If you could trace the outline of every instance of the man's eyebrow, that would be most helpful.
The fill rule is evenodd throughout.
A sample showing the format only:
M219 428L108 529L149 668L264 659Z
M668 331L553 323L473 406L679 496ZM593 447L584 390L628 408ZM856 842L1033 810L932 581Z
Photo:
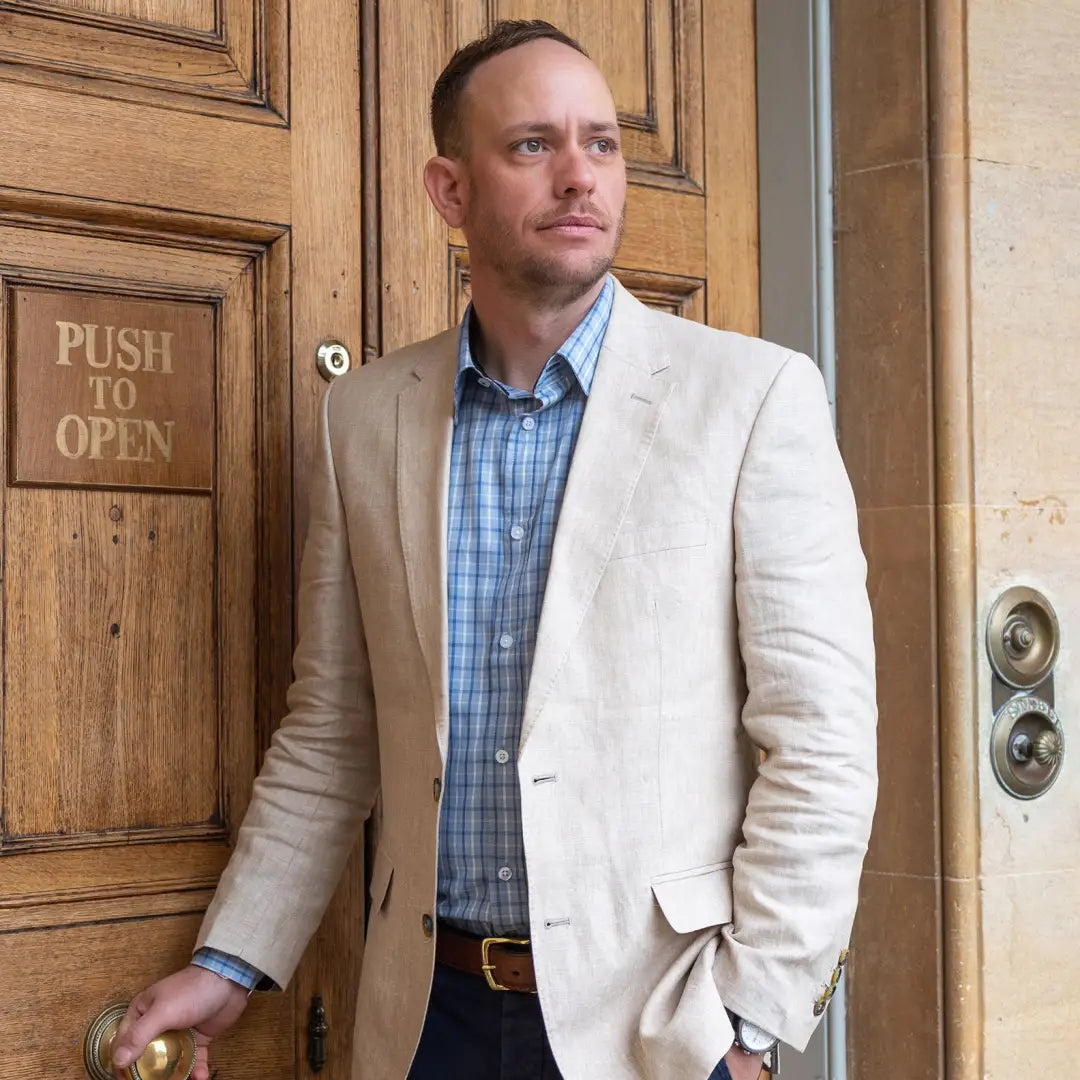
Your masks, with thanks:
M561 125L539 121L532 121L511 125L503 131L503 138L524 138L532 136L556 134L561 131ZM581 126L586 133L594 135L603 134L614 136L618 134L619 130L617 123L605 120L585 121Z

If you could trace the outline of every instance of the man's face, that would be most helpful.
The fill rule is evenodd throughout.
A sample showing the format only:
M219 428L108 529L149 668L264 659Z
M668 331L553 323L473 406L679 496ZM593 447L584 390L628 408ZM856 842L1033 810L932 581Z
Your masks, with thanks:
M466 87L463 104L463 129L467 143L463 224L473 265L494 269L512 289L558 304L570 302L588 291L610 269L621 238L626 196L626 176L614 103L604 78L592 62L566 45L547 39L528 43L487 60L476 69Z

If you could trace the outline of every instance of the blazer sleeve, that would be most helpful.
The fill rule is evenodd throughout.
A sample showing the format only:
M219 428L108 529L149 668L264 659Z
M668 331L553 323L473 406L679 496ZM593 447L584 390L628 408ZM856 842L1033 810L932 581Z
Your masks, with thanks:
M379 789L379 760L374 701L365 638L351 561L345 514L329 438L333 384L323 397L310 492L310 525L302 562L299 595L299 638L294 660L294 679L288 694L289 713L272 739L231 857L199 933L196 948L208 947L231 955L258 969L282 987L288 983L308 942L319 923Z
M738 483L734 512L736 595L740 646L748 689L742 717L747 733L764 755L749 795L741 844L734 853L732 926L726 927L713 969L726 1006L799 1049L806 1045L842 971L877 796L875 662L865 560L859 542L854 498L836 443L821 377L808 357L790 353L766 395L750 435Z

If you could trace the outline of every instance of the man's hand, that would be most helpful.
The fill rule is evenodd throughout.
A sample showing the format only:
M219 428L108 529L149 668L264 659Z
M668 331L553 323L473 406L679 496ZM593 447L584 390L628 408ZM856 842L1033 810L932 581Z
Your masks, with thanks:
M764 1055L744 1053L737 1045L733 1045L723 1059L733 1080L757 1080L763 1067Z
M167 1030L190 1028L195 1030L198 1049L198 1060L190 1080L210 1080L206 1049L213 1038L234 1024L246 1008L249 994L243 987L198 966L191 965L155 984L135 997L119 1026L113 1045L112 1060L116 1076L127 1080L126 1068L142 1054L149 1042Z

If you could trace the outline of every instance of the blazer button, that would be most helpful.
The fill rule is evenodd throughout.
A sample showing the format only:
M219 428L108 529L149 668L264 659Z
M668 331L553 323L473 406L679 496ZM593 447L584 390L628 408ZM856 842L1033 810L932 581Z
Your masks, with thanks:
M422 922L423 930L425 937L430 938L433 936L434 930L434 925L432 917L426 913L423 917Z
M438 803L440 798L442 783L440 778L436 778L433 783L433 797L435 802Z

